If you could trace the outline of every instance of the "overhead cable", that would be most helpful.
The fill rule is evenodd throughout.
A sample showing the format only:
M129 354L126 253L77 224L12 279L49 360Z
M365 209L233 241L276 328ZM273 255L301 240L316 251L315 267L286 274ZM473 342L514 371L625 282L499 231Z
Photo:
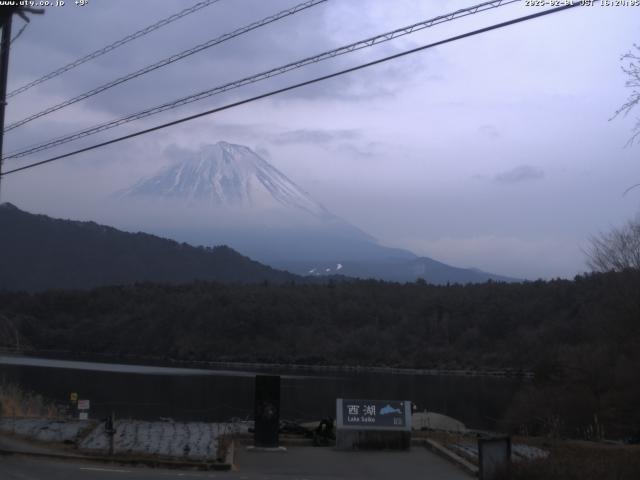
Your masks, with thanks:
M199 2L192 6L133 33L121 39L73 61L66 65L55 70L12 91L7 94L7 98L17 95L35 86L45 82L62 74L80 65L112 51L121 46L154 31L190 14L194 13L221 0L205 0Z
M441 45L512 25L580 6L582 4L576 3L550 9L496 24L415 48L336 72L318 77L259 95L169 122L93 145L60 155L36 162L4 172L2 176L22 171L103 147L189 121L256 101L343 75L383 63L421 51Z
M328 0L309 0L290 8L282 11L234 31L215 38L197 46L173 55L155 63L106 83L89 91L55 105L44 110L26 117L7 126L3 132L7 132L34 120L96 95L104 91L126 82L183 59L194 54L274 22L327 1Z
M231 82L175 100L140 111L126 116L93 126L75 133L53 139L34 146L15 151L7 155L4 159L18 158L45 150L137 120L194 102L247 85L286 73L290 71L388 41L445 22L480 12L491 8L495 8L516 2L521 0L494 0L439 16L334 49Z

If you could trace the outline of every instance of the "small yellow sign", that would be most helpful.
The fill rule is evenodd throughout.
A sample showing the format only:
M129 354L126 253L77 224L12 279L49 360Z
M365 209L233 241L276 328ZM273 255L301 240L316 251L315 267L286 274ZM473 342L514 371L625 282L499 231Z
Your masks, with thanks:
M77 392L74 392L70 393L70 401L74 403L77 402L78 398L78 394Z

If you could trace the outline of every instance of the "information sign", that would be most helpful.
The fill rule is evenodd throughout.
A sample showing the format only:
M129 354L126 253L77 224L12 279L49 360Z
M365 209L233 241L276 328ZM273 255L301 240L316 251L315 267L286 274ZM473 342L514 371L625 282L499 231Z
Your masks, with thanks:
M344 399L337 399L337 427L342 428L398 430L411 430L411 401L384 400Z

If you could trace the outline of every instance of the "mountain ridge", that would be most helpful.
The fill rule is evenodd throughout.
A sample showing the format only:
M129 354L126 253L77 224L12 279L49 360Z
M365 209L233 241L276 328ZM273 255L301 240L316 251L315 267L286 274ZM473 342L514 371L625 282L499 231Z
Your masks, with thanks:
M265 281L278 283L300 280L301 277L260 264L225 245L213 247L196 247L142 232L132 233L89 221L55 219L46 215L28 213L9 203L2 203L0 207L0 229L4 232L0 239L0 249L8 254L0 256L0 289L36 291L51 288L89 288L106 285L135 283L149 281L165 283L184 283L201 280L243 283L259 283Z

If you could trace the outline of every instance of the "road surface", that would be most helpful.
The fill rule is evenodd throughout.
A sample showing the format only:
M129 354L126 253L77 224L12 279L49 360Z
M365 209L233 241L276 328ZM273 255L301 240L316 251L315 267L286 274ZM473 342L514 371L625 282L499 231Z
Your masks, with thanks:
M201 472L186 470L172 470L144 467L121 466L112 464L38 458L25 455L12 455L0 456L0 478L4 480L138 480L191 479L276 480L373 480L395 478L407 480L428 478L432 480L468 480L472 478L461 470L423 448L415 447L409 452L338 452L327 448L293 447L286 452L247 452L240 450L236 458L238 466L232 472L212 471Z

